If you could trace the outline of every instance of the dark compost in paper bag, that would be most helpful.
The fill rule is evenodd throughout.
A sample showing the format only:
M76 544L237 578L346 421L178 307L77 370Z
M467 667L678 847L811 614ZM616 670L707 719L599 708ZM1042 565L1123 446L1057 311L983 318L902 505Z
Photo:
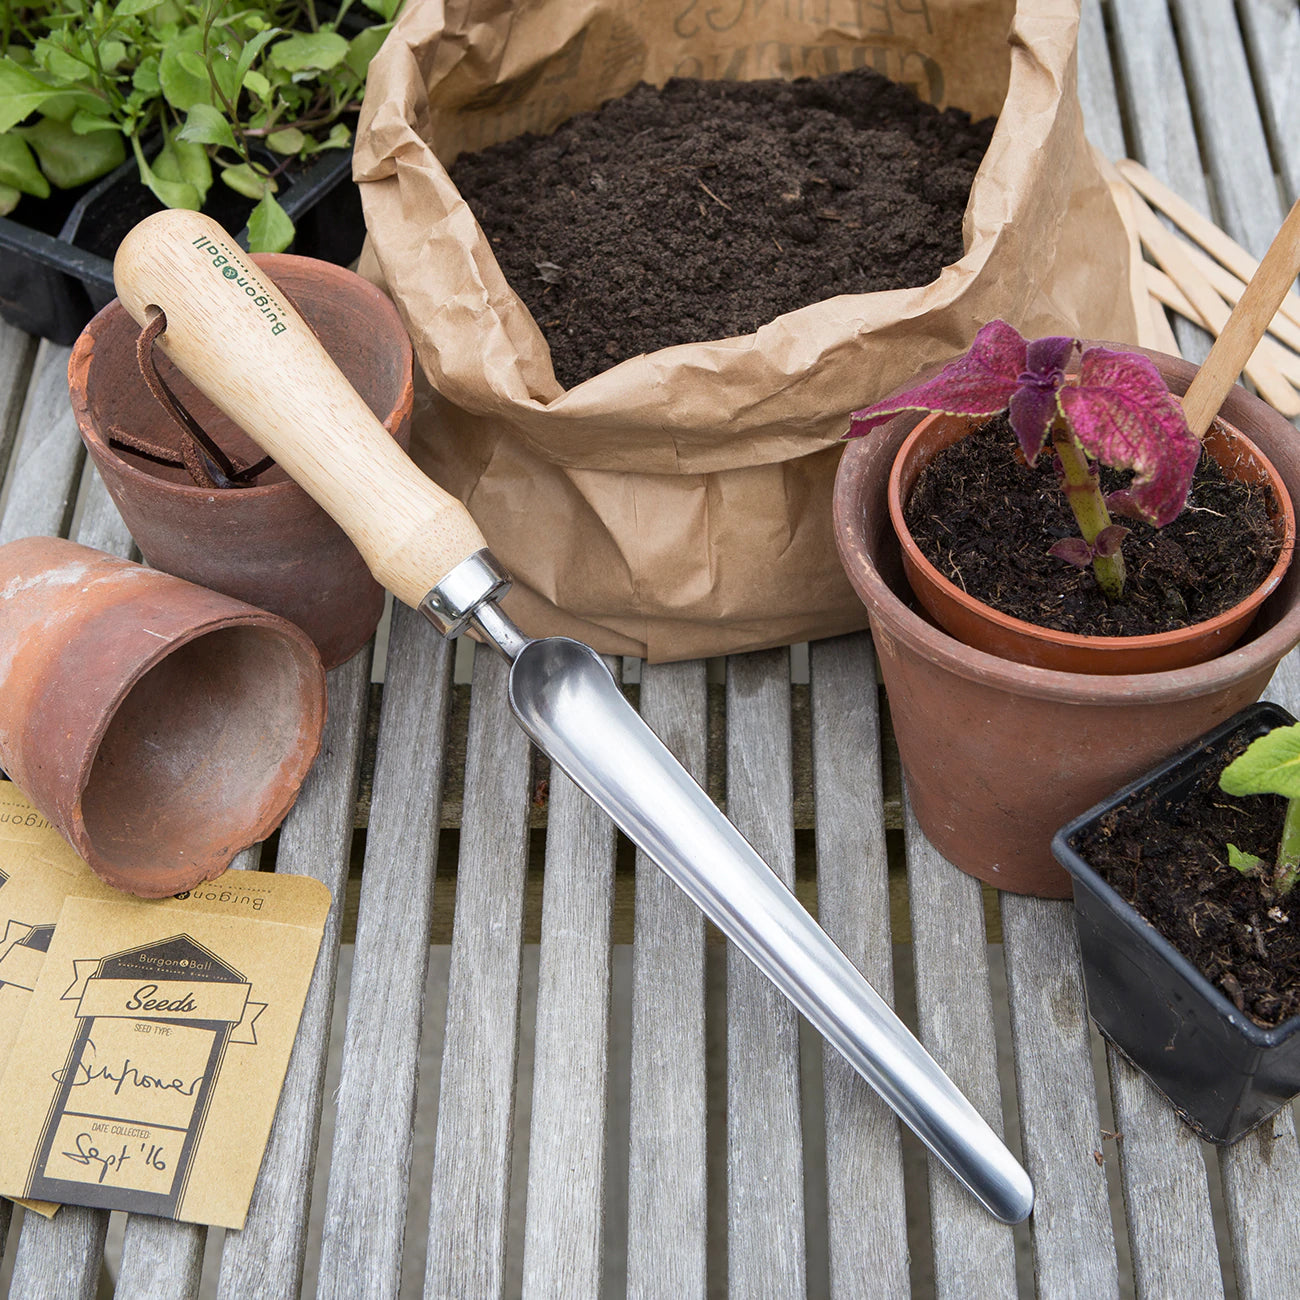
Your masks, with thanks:
M412 0L371 70L355 160L370 236L361 270L386 284L402 311L430 386L417 401L412 451L434 478L465 501L494 551L518 580L507 606L529 633L577 635L603 651L667 660L739 651L835 634L866 626L865 611L842 575L832 539L829 497L849 412L903 384L918 368L959 352L988 318L1007 317L1028 335L1062 332L1116 339L1136 337L1127 238L1099 160L1085 142L1075 83L1076 2L1056 0L881 0L877 3L780 0L592 0L511 7ZM1000 118L966 206L963 256L922 287L832 297L780 316L747 336L672 346L619 363L566 391L555 378L543 333L502 275L494 253L446 172L459 154L529 131L543 133L643 81L658 85L673 76L740 79L811 76L871 65L936 104Z

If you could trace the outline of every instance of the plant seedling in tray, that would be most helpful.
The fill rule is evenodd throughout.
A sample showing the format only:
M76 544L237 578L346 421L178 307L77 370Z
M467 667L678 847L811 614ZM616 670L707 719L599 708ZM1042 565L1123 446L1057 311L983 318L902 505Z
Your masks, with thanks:
M1288 803L1276 859L1272 864L1255 855L1243 852L1231 843L1227 845L1229 863L1244 875L1261 878L1268 882L1279 896L1288 895L1300 877L1300 722L1291 726L1275 728L1252 742L1247 749L1226 767L1220 777L1220 788L1232 796L1275 794L1287 799Z

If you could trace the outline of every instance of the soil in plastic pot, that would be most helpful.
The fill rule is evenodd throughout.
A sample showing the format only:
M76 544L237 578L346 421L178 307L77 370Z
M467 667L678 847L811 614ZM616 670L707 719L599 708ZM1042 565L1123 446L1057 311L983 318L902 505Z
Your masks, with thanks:
M995 118L975 122L961 109L936 110L905 88L866 68L815 79L738 82L673 79L660 90L643 84L592 112L576 115L546 138L528 134L456 160L450 174L490 241L506 279L532 313L550 346L556 377L568 388L626 358L672 345L748 334L778 316L833 296L922 286L963 255L962 221L973 180L993 132Z
M1228 863L1227 843L1271 862L1276 855L1287 801L1275 795L1232 797L1218 788L1219 772L1251 741L1248 735L1225 744L1221 756L1200 772L1192 789L1169 801L1122 804L1074 842L1076 850L1110 886L1253 1021L1264 1028L1274 1028L1300 1012L1300 890L1281 898L1265 880L1244 875Z

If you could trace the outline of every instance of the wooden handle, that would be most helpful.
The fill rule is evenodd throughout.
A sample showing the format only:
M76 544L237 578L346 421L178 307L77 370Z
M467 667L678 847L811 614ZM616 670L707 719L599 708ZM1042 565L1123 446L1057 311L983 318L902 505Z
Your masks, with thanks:
M1183 406L1190 429L1198 437L1203 437L1227 394L1251 356L1300 271L1300 200L1296 201L1278 232L1184 396Z
M114 265L115 286L126 309L142 326L155 307L166 314L166 329L158 344L179 369L286 470L350 536L377 579L407 605L415 606L453 567L487 544L463 505L428 479L404 453L339 370L310 329L266 275L217 223L194 212L173 210L147 217L122 240Z

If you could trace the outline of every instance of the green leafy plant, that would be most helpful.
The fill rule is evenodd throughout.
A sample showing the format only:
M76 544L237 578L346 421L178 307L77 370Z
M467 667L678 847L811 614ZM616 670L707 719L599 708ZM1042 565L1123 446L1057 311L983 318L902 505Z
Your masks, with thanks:
M323 19L312 0L38 0L20 3L5 2L0 13L0 216L13 210L24 194L45 199L53 188L70 189L102 176L134 154L141 180L166 207L201 209L215 178L256 203L249 221L252 251L278 251L290 244L294 227L275 197L285 170L323 150L347 148L352 138L347 118L358 109L368 64L389 30L402 0L363 0L375 21L349 35L343 23L353 0L343 0Z
M1243 874L1265 879L1279 895L1288 895L1300 877L1300 724L1275 728L1251 743L1244 752L1226 766L1220 777L1220 788L1232 796L1271 794L1283 796L1288 802L1276 860L1272 863L1238 849L1232 844L1227 845L1230 864Z
M1074 374L1065 369L1079 343L1070 337L1049 337L1027 342L1011 325L997 319L980 329L967 353L926 382L853 414L849 437L861 436L905 410L988 418L1005 410L1026 461L1032 465L1050 441L1057 458L1058 476L1082 535L1055 543L1049 553L1081 568L1091 565L1099 586L1110 600L1123 599L1125 577L1121 543L1128 530L1112 522L1110 511L1142 519L1159 528L1174 520L1184 507L1201 448L1189 429L1180 404L1168 390L1152 361L1139 354L1093 346L1083 351ZM1119 493L1102 494L1096 464L1135 471L1131 485Z

